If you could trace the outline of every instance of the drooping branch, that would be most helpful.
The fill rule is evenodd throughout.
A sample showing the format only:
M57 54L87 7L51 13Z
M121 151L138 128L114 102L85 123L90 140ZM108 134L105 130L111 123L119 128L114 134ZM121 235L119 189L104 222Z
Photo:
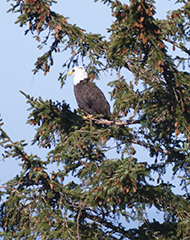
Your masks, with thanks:
M154 145L151 145L141 141L134 139L131 140L132 143L137 144L146 148L150 149L151 150L152 149L157 152L160 152L167 155L171 154L171 152L167 150L163 149L159 147L155 147Z
M167 38L164 38L164 40L172 44L174 44L172 45L180 49L185 52L189 55L190 55L190 50L187 49L184 45L176 43L176 42L171 40Z
M118 126L134 124L140 124L140 120L134 120L118 121L116 122L112 120L100 119L102 120L94 119L97 124L114 125ZM148 149L153 150L156 152L159 152L167 155L171 154L171 152L165 149L163 149L159 147L157 147L153 145L149 144L139 140L137 140L134 138L130 140L131 142L132 143L142 146Z
M107 221L96 215L97 216L94 216L85 212L84 215L85 213L85 217L91 219L92 221L100 223L106 227L112 229L115 233L119 233L128 238L132 240L136 238L131 234L130 235L129 231L124 230L124 228L120 226L115 226L110 222Z

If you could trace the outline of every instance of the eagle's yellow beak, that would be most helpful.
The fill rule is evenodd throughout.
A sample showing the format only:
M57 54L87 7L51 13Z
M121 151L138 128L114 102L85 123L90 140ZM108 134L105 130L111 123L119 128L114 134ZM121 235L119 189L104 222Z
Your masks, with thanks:
M73 74L73 70L71 70L70 72L69 70L68 76L72 75Z

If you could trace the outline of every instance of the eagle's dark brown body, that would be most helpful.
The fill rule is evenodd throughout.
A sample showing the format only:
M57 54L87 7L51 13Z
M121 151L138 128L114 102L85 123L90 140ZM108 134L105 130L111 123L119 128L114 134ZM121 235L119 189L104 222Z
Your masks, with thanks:
M86 114L93 115L94 117L98 115L102 115L101 117L106 119L110 119L110 106L101 90L93 83L89 81L89 79L88 78L79 82L78 84L74 85L74 91L75 95L79 108L81 108Z

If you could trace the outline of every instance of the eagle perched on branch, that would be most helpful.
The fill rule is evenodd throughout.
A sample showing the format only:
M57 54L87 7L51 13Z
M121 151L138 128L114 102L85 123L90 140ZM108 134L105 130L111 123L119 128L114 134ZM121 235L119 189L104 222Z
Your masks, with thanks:
M74 76L73 83L74 81L74 91L77 102L79 107L87 116L86 118L95 117L98 115L102 115L99 117L104 118L109 120L111 115L110 110L110 106L105 97L103 93L95 84L95 83L89 81L88 75L84 67L76 66L68 73L69 76L73 74Z

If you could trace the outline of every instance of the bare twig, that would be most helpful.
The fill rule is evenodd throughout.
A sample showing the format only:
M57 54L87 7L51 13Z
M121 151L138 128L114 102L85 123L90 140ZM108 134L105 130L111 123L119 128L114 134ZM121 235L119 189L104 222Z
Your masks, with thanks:
M189 50L183 45L177 44L176 42L169 40L171 39L164 38L164 40L172 44L178 48L185 52L189 55L190 55L190 50Z
M146 143L144 142L138 141L140 140L132 139L131 141L132 143L137 144L146 148L153 149L157 152L159 152L163 153L167 155L171 154L171 152L167 150L157 147L154 146Z
M93 118L97 124L113 125L119 126L123 125L138 124L140 123L140 120L133 120L119 121L115 122L114 120L100 119Z
M80 240L79 226L79 221L81 213L81 208L78 213L77 220L77 236L78 240Z

